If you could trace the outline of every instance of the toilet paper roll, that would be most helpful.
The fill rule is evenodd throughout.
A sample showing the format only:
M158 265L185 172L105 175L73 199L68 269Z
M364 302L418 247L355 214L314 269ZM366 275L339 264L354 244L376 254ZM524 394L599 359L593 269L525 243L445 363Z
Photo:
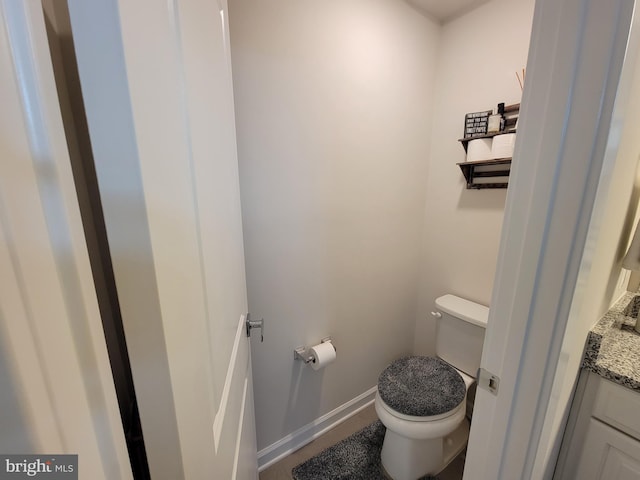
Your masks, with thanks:
M493 139L491 154L491 158L512 158L515 144L516 135L514 132L509 134L496 135Z
M469 141L467 149L467 161L474 161L487 160L491 158L491 154L492 142L491 138L484 138L482 139L476 139Z
M333 362L336 358L336 352L335 348L331 342L325 342L311 347L310 351L309 353L313 360L310 364L314 370L318 370Z

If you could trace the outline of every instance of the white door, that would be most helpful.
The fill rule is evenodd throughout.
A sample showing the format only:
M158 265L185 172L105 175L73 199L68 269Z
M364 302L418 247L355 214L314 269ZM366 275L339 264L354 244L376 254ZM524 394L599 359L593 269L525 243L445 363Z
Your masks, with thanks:
M77 454L80 478L101 480L130 480L132 475L111 372L60 112L41 4L34 1L2 0L0 7L0 454L40 455Z
M257 468L249 343L245 331L247 305L226 0L69 0L69 7L82 89L119 298L152 479L257 479Z
M481 366L500 378L497 394L478 388L465 468L465 479L506 480L531 478L577 277L601 169L634 6L634 0L566 0L537 0L517 142L515 150L488 327Z

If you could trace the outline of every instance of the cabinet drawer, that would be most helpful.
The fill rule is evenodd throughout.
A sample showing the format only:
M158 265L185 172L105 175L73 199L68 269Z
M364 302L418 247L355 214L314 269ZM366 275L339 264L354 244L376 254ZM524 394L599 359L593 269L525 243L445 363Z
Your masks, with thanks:
M640 392L629 389L604 379L600 383L597 394L593 412L593 416L639 440L640 440Z

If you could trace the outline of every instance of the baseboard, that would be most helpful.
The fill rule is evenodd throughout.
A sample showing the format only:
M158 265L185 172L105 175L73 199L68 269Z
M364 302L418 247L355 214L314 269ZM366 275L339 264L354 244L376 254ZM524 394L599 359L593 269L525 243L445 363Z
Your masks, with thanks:
M297 430L278 441L270 445L258 452L258 461L259 471L262 471L283 458L306 445L330 429L336 426L362 410L374 402L375 394L378 386L374 386L360 395Z

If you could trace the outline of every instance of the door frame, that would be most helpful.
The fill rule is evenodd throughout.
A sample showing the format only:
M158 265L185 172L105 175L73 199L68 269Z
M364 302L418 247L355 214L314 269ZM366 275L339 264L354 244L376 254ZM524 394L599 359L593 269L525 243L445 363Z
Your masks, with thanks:
M101 320L61 116L41 2L0 0L0 9L0 189L0 364L1 399L3 422L2 454L78 454L82 474L97 479L131 479L132 475Z
M634 7L634 0L614 0L603 2L596 0L536 0L527 70L527 82L522 101L520 125L510 180L492 301L481 366L500 378L498 395L478 388L467 455L464 478L498 479L531 478L580 265L601 170Z

